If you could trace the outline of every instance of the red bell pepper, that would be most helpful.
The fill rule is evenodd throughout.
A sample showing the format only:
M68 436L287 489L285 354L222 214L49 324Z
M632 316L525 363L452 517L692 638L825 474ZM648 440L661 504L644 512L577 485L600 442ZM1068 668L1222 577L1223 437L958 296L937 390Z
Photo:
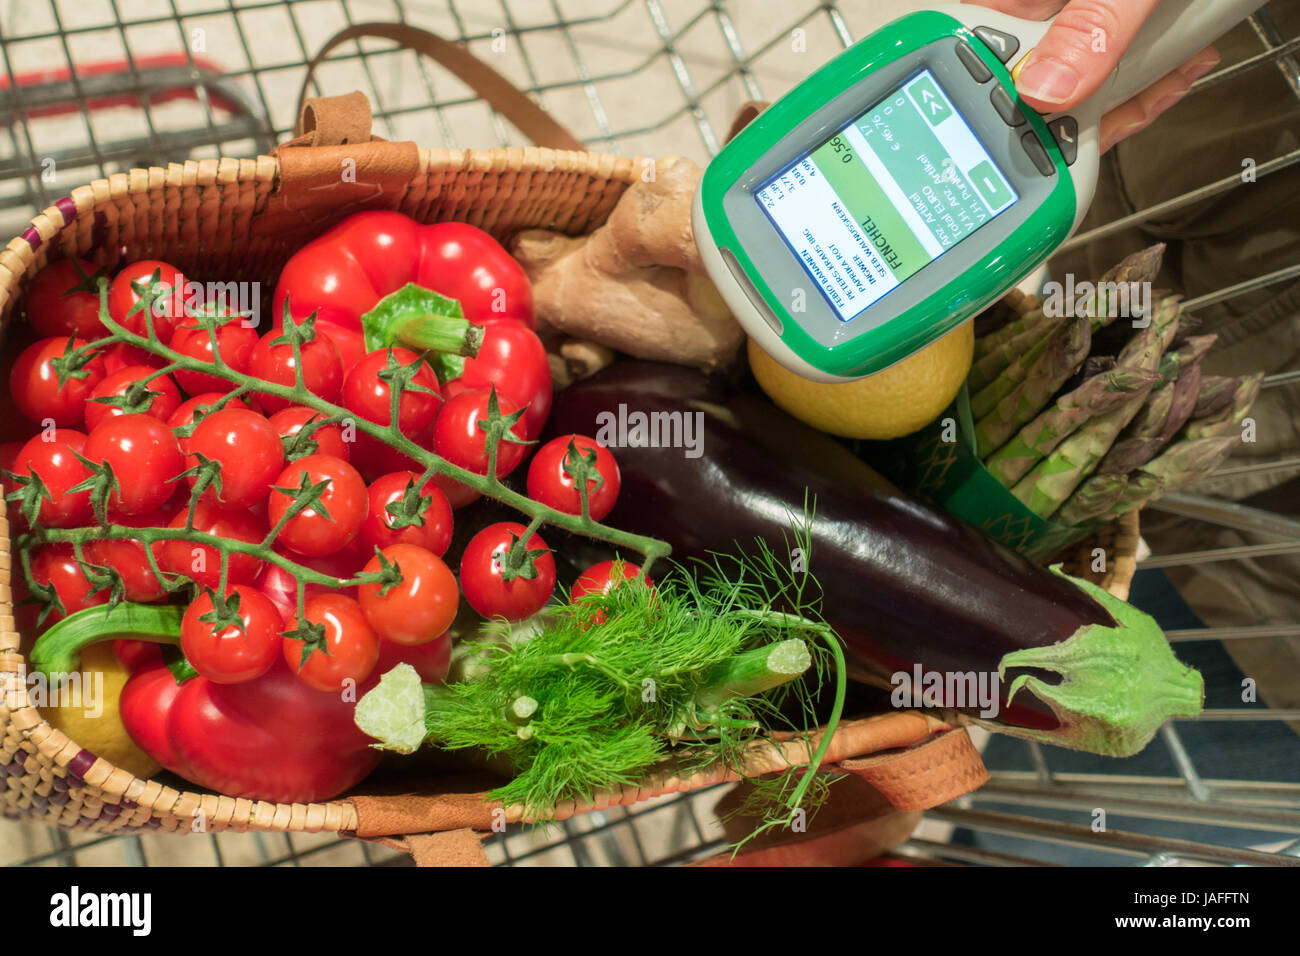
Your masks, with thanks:
M462 223L421 224L400 212L372 211L352 215L300 249L286 264L275 291L273 315L277 329L282 321L286 296L293 318L300 320L316 311L316 329L329 337L337 347L346 371L366 352L360 319L382 299L412 283L457 301L464 318L478 324L490 319L512 319L534 331L536 320L530 283L524 270L495 239L481 229Z
M229 796L294 803L328 800L356 785L374 769L380 757L353 721L354 702L307 687L281 659L262 677L240 684L218 685L198 675L182 680L157 655L137 654L133 658L136 668L118 699L122 721L137 745L168 770L193 783ZM32 664L47 675L75 671L80 650L89 644L117 637L142 638L159 643L177 644L183 607L121 603L110 609L86 609L60 621L38 640L31 653Z

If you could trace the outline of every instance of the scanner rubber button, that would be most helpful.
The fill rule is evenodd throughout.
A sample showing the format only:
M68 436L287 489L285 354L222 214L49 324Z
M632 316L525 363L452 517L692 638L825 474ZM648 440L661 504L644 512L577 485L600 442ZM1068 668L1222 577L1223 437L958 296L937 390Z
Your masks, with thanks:
M976 27L973 32L978 37L993 51L1004 64L1013 57L1020 47L1019 41L1015 36L990 27Z
M1055 166L1042 143L1031 129L1021 137L1022 146L1040 173L1046 176L1052 176L1055 171Z
M990 97L992 104L1000 116L1007 125L1014 127L1021 125L1026 121L1024 116L1004 87L998 85L993 87Z
M1078 153L1078 124L1075 118L1070 116L1062 116L1048 124L1048 128L1055 139L1067 166L1072 165L1076 161Z
M991 79L993 75L991 71L971 46L965 40L958 40L956 47L956 55L965 68L978 83L984 83Z

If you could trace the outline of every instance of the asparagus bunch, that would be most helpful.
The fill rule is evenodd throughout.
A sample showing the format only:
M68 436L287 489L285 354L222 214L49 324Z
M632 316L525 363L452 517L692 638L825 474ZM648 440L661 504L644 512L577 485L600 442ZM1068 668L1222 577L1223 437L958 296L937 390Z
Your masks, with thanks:
M968 389L975 396L1006 378L1010 381L1000 389L995 389L981 403L987 402L986 413L1023 380L1028 367L1042 354L1048 340L1065 321L1064 313L1048 315L1040 301L1034 307L996 331L976 340L973 365L968 378ZM1106 273L1097 284L1097 292L1084 311L1091 321L1091 332L1111 322L1107 300L1109 289L1121 284L1151 282L1160 269L1164 245L1158 244L1128 257Z
M1262 376L1226 377L1203 374L1201 363L1217 336L1193 334L1196 322L1182 320L1179 296L1157 292L1147 325L1112 324L1107 298L1119 282L1151 282L1159 268L1163 246L1154 246L1124 260L1099 280L1092 303L1077 320L1045 314L1042 304L1030 299L1013 309L1021 315L976 342L976 358L968 380L977 451L989 472L1032 511L1055 522L1072 526L1111 520L1209 474L1240 440L1241 426L1259 392Z

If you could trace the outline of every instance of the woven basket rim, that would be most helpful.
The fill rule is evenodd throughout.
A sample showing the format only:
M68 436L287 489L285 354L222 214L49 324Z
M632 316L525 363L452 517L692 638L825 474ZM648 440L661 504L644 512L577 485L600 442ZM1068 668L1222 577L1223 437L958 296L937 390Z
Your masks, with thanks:
M77 824L104 831L135 829L189 830L186 821L203 818L206 830L347 831L357 828L357 812L346 796L322 803L290 804L181 790L140 778L85 749L48 723L28 700L24 680L26 670L10 600L0 600L0 622L7 620L12 628L0 624L0 677L6 681L0 723L0 770L17 767L25 783L58 794L73 788L91 789L79 809ZM11 317L17 291L44 253L71 229L119 197L202 187L227 188L254 182L272 193L279 182L279 165L274 155L249 159L219 158L129 170L80 186L33 217L28 227L0 250L0 306ZM503 173L520 177L571 172L604 181L604 195L593 204L595 225L604 220L613 201L639 174L645 160L606 153L565 151L532 147L478 150L419 149L422 171L451 171L476 175ZM662 773L651 774L641 786L613 788L589 804L558 807L565 815L710 785L728 777L708 772L684 778ZM1132 578L1137 540L1137 512L1133 512L1109 531L1121 552L1102 586L1124 598ZM0 556L9 575L14 570L7 518L0 512ZM32 819L68 826L54 811ZM12 747L5 741L12 727L21 737ZM522 818L521 808L507 808L507 814ZM0 334L7 330L9 317L0 324Z

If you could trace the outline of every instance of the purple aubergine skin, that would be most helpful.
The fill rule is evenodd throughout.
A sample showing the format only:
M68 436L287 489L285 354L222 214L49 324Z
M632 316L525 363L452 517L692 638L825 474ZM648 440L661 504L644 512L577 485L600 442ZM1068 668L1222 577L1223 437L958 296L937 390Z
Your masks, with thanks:
M548 436L570 433L597 436L603 414L619 411L703 413L702 455L690 459L683 448L613 447L623 480L618 505L605 521L615 527L667 540L677 561L752 547L755 538L764 538L778 555L786 553L786 539L804 511L805 489L815 501L807 565L822 587L824 617L844 641L851 666L887 675L919 664L926 672L997 672L1000 659L1008 652L1063 642L1085 624L1115 625L1107 611L1067 580L1001 546L945 512L904 494L837 442L787 416L761 397L733 394L705 375L679 366L629 361L617 363L557 394L548 423ZM1004 698L1013 674L999 685L1000 722L1048 730L1059 725L1054 714L1034 696L1020 693L1012 706Z

